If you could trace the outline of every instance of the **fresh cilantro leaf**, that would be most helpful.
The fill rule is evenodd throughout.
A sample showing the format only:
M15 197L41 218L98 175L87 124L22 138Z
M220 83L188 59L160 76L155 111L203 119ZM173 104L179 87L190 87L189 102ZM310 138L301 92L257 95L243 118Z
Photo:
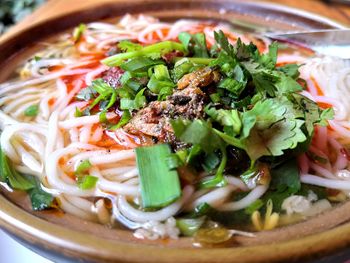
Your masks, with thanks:
M290 78L296 79L298 78L300 74L299 71L299 65L295 64L287 64L281 67L277 67L276 69L282 72L287 76L292 77Z
M18 190L24 190L28 192L32 205L33 210L37 211L38 210L42 210L50 207L54 198L52 195L44 191L36 178L32 176L28 175L23 175L16 171L8 158L4 153L0 146L0 180L8 183L11 188Z
M260 56L259 61L263 66L264 67L271 70L275 68L276 63L277 59L278 44L279 43L275 42L269 45L269 52Z
M236 43L235 48L235 54L237 58L241 61L256 59L257 56L258 58L258 51L256 46L251 42L251 43L247 45L240 40L242 39L239 38ZM233 49L233 48L234 47L230 48Z
M25 176L16 171L11 163L9 159L5 154L0 147L0 177L1 181L6 182L14 189L21 190L28 190L33 188L34 186L32 182Z
M210 123L202 120L196 120L192 121L181 119L171 120L171 124L174 130L175 136L181 140L181 141L195 145L199 145L206 153L210 153L221 147L223 143L219 136L214 133L212 127Z
M237 81L237 80L230 78L226 78L222 80L221 80L219 84L218 83L218 88L222 88L227 90L231 93L229 94L235 98L238 98L244 89L246 83L242 83Z
M279 77L275 74L274 73L264 69L260 69L262 70L255 70L252 72L250 72L252 77L253 82L257 91L263 94L267 93L269 96L274 97L275 95L276 89L275 84L278 80L279 82Z
M287 97L293 104L296 110L297 110L301 113L299 114L304 116L306 129L309 135L312 136L313 134L314 129L314 125L327 125L327 120L333 118L333 109L328 109L324 110L320 109L318 105L313 101L300 94L295 93L288 96Z
M275 85L279 93L290 93L299 92L303 90L302 86L295 80L291 77L283 74L279 74L279 80Z
M97 92L90 86L88 86L88 87L81 89L77 95L76 94L76 99L81 100L88 101L94 98L97 94Z
M205 112L215 121L221 124L222 126L226 127L230 127L233 131L229 134L235 135L239 135L242 127L242 122L240 118L240 116L237 110L225 110L221 109L217 110L213 107L208 107L208 105L205 109Z
M302 132L301 128L305 121L299 120L282 120L272 125L272 126L267 129L262 129L257 128L253 129L248 137L244 142L245 146L244 147L251 160L256 160L262 156L279 156L283 154L283 150L294 149L299 143L303 142L307 139L303 132Z
M234 50L233 46L229 43L227 38L222 30L219 30L219 32L214 31L214 37L216 41L218 47L224 51L228 55L233 57L234 55ZM239 43L240 39L236 42Z
M321 112L319 120L316 122L315 123L321 126L327 126L328 124L328 120L330 120L334 118L334 109L332 108L328 108L323 110L321 111L323 112Z
M279 156L283 154L283 150L292 149L296 147L300 143L306 141L307 137L303 134L302 127L305 122L302 120L290 118L286 119L285 113L288 111L287 107L275 99L267 99L264 101L260 101L250 110L243 113L242 119L243 127L241 137L237 138L228 135L218 131L216 131L226 142L232 145L245 150L253 162L262 156Z
M205 34L201 33L197 33L192 35L187 32L181 32L178 36L179 39L185 48L187 52L192 53L194 57L198 57L207 58L209 57L207 47Z

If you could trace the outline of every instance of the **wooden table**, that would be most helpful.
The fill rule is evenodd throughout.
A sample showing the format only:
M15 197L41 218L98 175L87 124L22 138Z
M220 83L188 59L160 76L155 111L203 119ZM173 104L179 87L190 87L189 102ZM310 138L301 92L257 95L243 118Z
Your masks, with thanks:
M21 30L31 25L42 21L50 17L54 17L64 13L72 12L80 8L87 8L91 6L95 5L99 3L112 2L117 0L50 0L38 9L31 15L26 18L21 22L15 26L7 33L1 37L2 39L7 38L17 31ZM350 25L350 4L349 6L341 4L329 3L325 1L315 0L271 0L267 2L272 2L302 9L322 15L338 21L344 24ZM131 0L123 0L126 1L133 1Z

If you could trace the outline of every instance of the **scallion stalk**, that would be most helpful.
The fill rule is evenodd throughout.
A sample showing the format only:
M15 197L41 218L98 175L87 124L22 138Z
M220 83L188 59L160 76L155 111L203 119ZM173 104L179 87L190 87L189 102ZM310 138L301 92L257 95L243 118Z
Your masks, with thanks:
M158 144L158 145L143 147L139 147L135 149L141 187L142 207L145 208L161 208L177 200L181 195L180 183L178 174L176 170L170 170L165 159L171 154L171 147L167 144Z
M120 66L123 61L125 60L143 56L148 57L154 58L155 57L159 57L165 54L174 50L177 50L186 53L186 51L183 45L177 42L171 41L165 41L161 42L144 47L142 49L130 52L122 53L117 54L109 57L103 60L102 59L102 63L108 66Z

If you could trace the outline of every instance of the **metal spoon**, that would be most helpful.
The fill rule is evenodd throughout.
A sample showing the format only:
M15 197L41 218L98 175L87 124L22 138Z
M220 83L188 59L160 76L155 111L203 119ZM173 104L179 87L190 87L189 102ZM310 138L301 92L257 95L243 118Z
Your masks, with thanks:
M344 59L350 59L350 29L332 29L330 30L324 30L301 32L297 32L278 34L270 33L266 33L265 36L275 40L292 43L297 45L306 47L311 49L318 53L330 56L338 57Z

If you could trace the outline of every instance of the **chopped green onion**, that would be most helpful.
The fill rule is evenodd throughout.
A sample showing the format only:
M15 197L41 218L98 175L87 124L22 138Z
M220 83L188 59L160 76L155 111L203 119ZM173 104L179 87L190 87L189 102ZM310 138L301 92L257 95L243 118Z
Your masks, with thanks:
M120 66L123 70L127 71L146 70L150 67L156 65L160 64L164 64L164 61L160 60L155 60L145 57L136 57L138 58L131 59Z
M79 41L81 38L86 29L87 28L85 24L80 24L79 26L74 29L73 34L73 38L75 43Z
M190 63L193 65L200 65L205 66L211 64L209 63L215 60L211 58L192 57L176 57L175 60L176 63L175 63L174 67L177 67L185 63Z
M102 123L107 123L108 121L106 114L106 111L101 111L99 115L99 122Z
M178 199L181 195L181 191L179 177L177 171L169 169L166 163L166 159L171 153L171 147L167 144L159 144L153 146L135 148L137 165L139 171L139 175L141 188L142 206L145 208L160 208L168 205Z
M75 174L81 174L86 172L90 169L92 165L89 160L83 160L77 167L75 171Z
M34 105L32 105L25 109L24 114L24 115L29 117L33 117L37 116L39 110L39 106L36 104Z
M136 92L140 89L141 85L141 83L137 81L132 80L128 80L126 83L126 85L134 91Z
M127 124L132 117L129 111L127 110L125 111L124 111L121 118L117 124L112 126L110 129L111 130L115 130L120 128Z
M214 178L207 180L201 181L199 185L200 188L205 188L221 187L227 185L227 183L224 177L223 173L226 166L227 160L227 156L226 149L224 148L221 149L222 157L222 158L219 166L217 170Z
M184 164L177 154L176 153L172 153L174 154L170 154L166 159L166 162L169 169L171 170L175 170L179 167L183 165L184 165Z
M113 93L113 88L101 79L97 79L92 82L92 89L96 91L96 92L104 97L106 97Z
M164 100L169 96L173 94L174 88L169 86L166 86L162 88L161 89L158 94L158 98L156 98L160 101Z
M78 176L77 179L77 183L80 189L84 190L88 190L93 188L95 187L98 180L98 177L93 176L89 175L85 175L87 176Z
M124 41L120 41L117 46L122 50L128 52L134 51L142 49L143 46L139 44L135 43L132 42L127 40L122 40Z
M102 63L108 66L120 66L125 60L144 56L152 58L159 58L163 55L174 50L178 50L182 52L186 52L186 51L183 45L179 43L172 41L164 41L158 43L143 47L142 49L130 52L124 53L120 53L109 57L103 60L102 59Z
M168 68L164 65L157 65L155 66L154 67L154 77L155 75L156 79L161 80L170 80L170 76L168 70Z
M42 58L39 56L34 56L34 61L36 62L41 60Z
M156 94L160 93L161 90L166 87L173 88L176 86L172 81L168 80L159 80L154 76L156 75L152 75L147 85L148 89L152 91L152 92Z
M221 95L218 93L212 93L214 94L210 94L209 96L212 102L215 103L219 103L221 99Z
M184 236L193 236L199 229L203 224L205 221L205 217L201 217L197 218L187 218L177 219L176 221L176 225L180 231Z
M120 109L125 110L130 110L139 109L143 107L146 103L146 98L143 94L143 93L145 89L142 89L136 94L135 99L122 98L120 101Z
M246 213L251 215L254 212L260 209L264 204L264 202L260 199L258 199L256 200L247 207L246 206L245 211Z
M214 170L219 164L220 162L220 158L213 152L206 155L203 161L202 166L203 167L205 171L210 172Z
M83 112L81 111L80 110L77 106L75 109L75 114L74 115L75 117L79 117L83 116Z

